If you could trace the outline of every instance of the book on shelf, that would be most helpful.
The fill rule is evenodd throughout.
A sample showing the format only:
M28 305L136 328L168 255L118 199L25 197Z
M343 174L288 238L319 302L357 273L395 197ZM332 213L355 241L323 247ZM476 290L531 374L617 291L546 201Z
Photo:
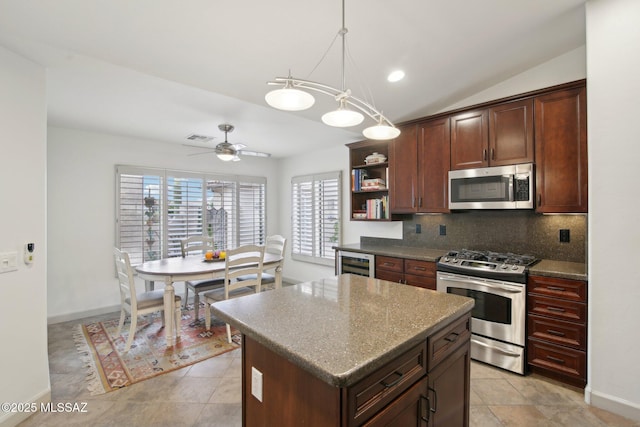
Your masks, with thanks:
M388 197L386 195L380 198L370 199L366 199L366 219L389 219L388 208Z
M362 169L353 169L352 172L352 191L362 191L362 184L364 180L368 178L368 173L366 170Z

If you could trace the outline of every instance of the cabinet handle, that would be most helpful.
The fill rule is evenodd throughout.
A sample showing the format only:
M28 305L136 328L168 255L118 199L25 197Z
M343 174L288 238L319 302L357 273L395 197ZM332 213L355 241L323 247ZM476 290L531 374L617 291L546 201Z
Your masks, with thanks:
M492 148L491 151L491 160L495 160L495 148Z
M404 374L397 371L396 371L392 374L398 375L399 377L393 381L389 383L386 383L384 380L380 381L380 385L381 384L386 388L390 388L396 385L401 381L404 376Z
M538 195L538 203L537 203L540 208L542 201L542 199L541 201L542 197L540 192Z
M457 341L459 337L459 334L454 332L453 332L448 335L448 336L444 338L445 340L451 343L453 343Z
M565 364L565 361L562 359L551 356L546 356L546 358L554 362L561 364Z
M566 335L562 332L550 329L548 329L547 332L548 333L555 336L563 337Z
M414 270L421 271L426 271L426 269L427 268L423 267L415 266L417 267L413 267Z
M418 199L418 207L422 207L422 198L421 195Z
M566 289L562 287L552 286L547 286L547 289L555 291L565 291Z
M420 397L420 408L419 408L421 420L426 422L427 424L429 423L430 413L430 403L428 398L421 394ZM423 408L423 401L426 401L426 411ZM426 418L423 414L426 412Z
M383 265L384 266L391 267L395 266L395 263L388 262L384 262Z
M429 404L429 411L435 413L437 410L437 394L436 390L430 387L428 387L428 390L434 393L434 401L435 403L433 409Z
M562 308L549 306L548 305L547 310L551 311L564 313L566 310Z
M484 149L483 152L483 160L486 161L487 161L487 149Z

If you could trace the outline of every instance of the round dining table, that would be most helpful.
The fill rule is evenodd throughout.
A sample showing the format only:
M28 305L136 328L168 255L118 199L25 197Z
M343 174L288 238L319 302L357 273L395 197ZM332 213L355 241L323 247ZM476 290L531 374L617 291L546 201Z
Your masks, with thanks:
M225 259L206 260L200 255L191 255L193 256L164 258L145 262L135 267L139 278L152 282L161 281L165 283L164 295L165 337L168 346L175 345L178 333L175 329L173 319L175 290L173 284L175 282L201 280L221 278L225 277ZM265 252L263 264L263 271L270 270L275 270L275 289L280 288L282 284L282 270L283 256Z

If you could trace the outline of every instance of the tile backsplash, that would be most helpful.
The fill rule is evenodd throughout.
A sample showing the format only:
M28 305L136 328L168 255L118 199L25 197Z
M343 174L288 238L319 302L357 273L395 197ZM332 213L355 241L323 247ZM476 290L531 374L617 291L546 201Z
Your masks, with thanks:
M403 222L403 240L362 237L360 241L375 244L389 244L447 250L456 249L472 249L529 254L542 259L576 262L586 262L587 238L587 215L542 215L529 211L468 211L437 215L416 215L406 218ZM560 230L569 230L569 242L560 242Z

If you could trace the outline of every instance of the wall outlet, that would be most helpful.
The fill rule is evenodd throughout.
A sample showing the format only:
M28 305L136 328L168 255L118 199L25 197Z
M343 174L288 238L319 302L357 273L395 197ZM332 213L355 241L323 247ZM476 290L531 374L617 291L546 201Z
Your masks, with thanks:
M258 370L254 367L252 367L251 374L251 393L258 401L262 402L263 396L263 374Z
M0 253L0 273L3 273L18 270L17 263L17 252L6 252L4 253Z
M439 235L441 236L445 236L446 234L446 225L439 225Z
M570 241L570 230L568 229L560 229L559 232L559 241L565 243L571 242Z

